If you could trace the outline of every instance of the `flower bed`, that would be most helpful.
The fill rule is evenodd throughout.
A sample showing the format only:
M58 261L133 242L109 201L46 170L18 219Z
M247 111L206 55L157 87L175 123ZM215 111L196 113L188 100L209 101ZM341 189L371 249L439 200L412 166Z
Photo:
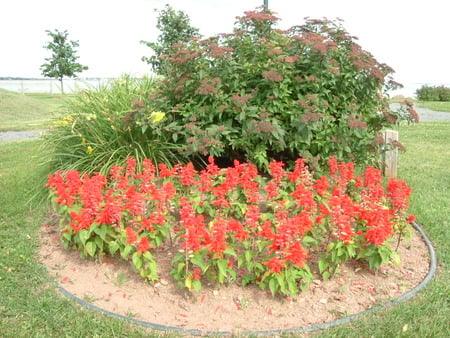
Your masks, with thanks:
M219 284L236 283L242 285L254 284L275 294L294 296L302 289L306 289L313 278L312 268L317 269L324 279L329 279L341 263L351 260L359 260L373 270L390 261L398 263L400 259L393 247L408 233L413 216L407 217L408 200L411 190L403 181L392 178L383 187L381 171L370 166L360 175L354 174L354 163L339 163L332 157L329 161L329 175L315 178L300 158L292 171L285 171L281 162L270 162L270 178L260 176L254 165L235 161L233 168L220 169L211 157L205 170L198 171L190 164L167 168L163 163L156 168L150 160L145 160L141 169L136 168L136 161L130 157L125 168L114 166L108 175L82 175L76 171L58 172L49 176L48 185L60 217L61 237L65 246L79 250L82 256L99 257L106 255L120 255L123 259L130 260L141 276L153 282L158 280L158 262L154 259L153 250L162 245L170 245L176 253L173 257L171 275L183 287L193 290L200 290L205 279Z

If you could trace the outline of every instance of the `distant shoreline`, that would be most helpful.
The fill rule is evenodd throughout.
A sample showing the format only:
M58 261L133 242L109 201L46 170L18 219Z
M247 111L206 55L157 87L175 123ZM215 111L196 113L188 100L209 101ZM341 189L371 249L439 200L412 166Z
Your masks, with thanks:
M47 78L21 77L0 77L0 81L58 81L55 79ZM103 80L116 79L113 77L77 77L75 78L70 78L72 79L66 78L63 80Z

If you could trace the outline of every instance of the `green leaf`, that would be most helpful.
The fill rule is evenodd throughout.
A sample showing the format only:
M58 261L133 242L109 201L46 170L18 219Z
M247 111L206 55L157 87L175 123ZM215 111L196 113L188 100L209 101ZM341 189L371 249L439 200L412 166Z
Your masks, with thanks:
M386 246L380 246L378 251L381 258L381 261L385 263L390 261L390 257L391 257L392 250Z
M184 262L180 262L179 264L178 262L177 269L177 273L180 274L180 272L184 269L185 265L185 264Z
M113 255L116 253L120 246L119 245L117 242L118 241L110 241L108 244L110 254Z
M104 242L106 238L107 230L108 230L106 226L99 226L94 229L94 233L98 235Z
M70 231L62 233L62 237L63 241L65 241L70 242L72 237L72 233Z
M218 279L219 283L223 283L225 279L227 270L228 260L226 259L220 259L217 261L218 273Z
M133 264L137 270L139 270L141 269L143 265L143 261L142 261L141 257L138 252L135 252L132 256L132 260Z
M327 268L328 270L329 264L325 259L321 259L318 264L320 273L323 274L323 273Z
M225 249L223 252L223 254L228 255L235 257L237 257L237 255L234 249L232 248L227 248L229 249Z
M105 243L103 239L99 237L95 237L94 241L100 252L103 252L104 244Z
M90 237L90 234L88 230L87 229L83 229L77 234L79 234L79 238L81 243L84 245L85 245L87 241Z
M278 284L276 279L275 278L271 278L269 281L269 288L271 292L272 296L275 296L278 290Z
M202 289L202 285L200 280L196 279L194 280L192 280L192 288L193 290L198 292Z
M187 289L188 288L190 290L192 290L192 279L189 277L188 276L185 280L185 283L184 283Z
M245 260L248 264L249 263L252 261L253 257L253 255L252 251L248 250L247 250L244 252Z
M351 257L355 257L356 255L355 247L352 245L348 245L347 248L348 255Z
M147 278L152 281L155 281L159 279L159 277L157 273L157 265L155 260L152 260L147 262L148 266L147 270L148 272L148 274Z
M303 244L307 245L309 244L313 244L317 243L317 240L311 236L304 236L303 239Z
M401 260L400 256L397 252L393 251L391 254L391 261L395 264L393 265L400 266L401 266Z
M287 283L289 294L292 296L296 296L298 292L297 284L295 280L289 279L288 281L287 279Z
M128 257L133 249L133 246L131 245L126 245L122 251L121 252L121 257L125 259L126 261L128 258Z
M154 261L153 255L148 251L146 251L142 256L146 261L150 262Z
M284 274L280 273L279 273L277 274L276 275L276 279L279 285L279 288L282 293L286 293L286 289L285 282Z
M96 244L92 241L90 241L86 243L85 247L86 251L89 256L94 257L96 252Z
M369 266L370 268L375 270L377 269L381 266L382 260L381 256L379 254L375 254L373 255L368 257Z
M204 262L204 258L202 254L200 252L196 252L192 258L190 260L193 264L197 265L203 272L205 272L207 268L207 264Z
M325 281L326 280L330 279L331 275L330 272L326 271L322 273L322 277Z

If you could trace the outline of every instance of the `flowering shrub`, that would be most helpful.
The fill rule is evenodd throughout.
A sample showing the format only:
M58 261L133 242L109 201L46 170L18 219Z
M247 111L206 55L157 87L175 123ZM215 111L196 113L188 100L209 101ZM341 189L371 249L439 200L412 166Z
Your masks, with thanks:
M314 271L318 271L325 279L331 277L340 264L349 260L362 260L372 269L377 269L383 263L400 260L390 243L394 236L398 236L398 242L408 232L407 215L408 200L411 190L403 181L391 178L384 189L380 171L369 166L361 176L354 173L354 163L338 162L333 156L329 161L329 175L315 179L302 158L297 160L292 170L286 170L282 162L272 161L268 166L271 178L260 176L254 164L235 162L232 167L221 170L210 156L208 165L201 171L195 170L191 163L170 168L161 163L157 167L149 160L144 160L142 170L137 170L135 158L129 158L126 167L114 166L107 176L98 174L82 175L77 171L57 172L50 176L47 184L60 216L61 238L66 246L79 250L82 256L119 255L132 263L141 276L151 281L158 281L158 266L153 252L163 245L177 253L173 257L171 275L183 287L193 290L200 290L205 279L219 284L236 283L243 285L253 283L273 294L294 296L312 280Z
M391 112L383 91L398 86L391 78L393 70L385 64L380 63L369 53L363 50L338 22L323 20L307 20L303 26L296 26L284 31L273 28L278 19L271 11L262 9L248 12L238 19L233 33L220 35L202 40L194 38L189 42L174 44L162 57L165 76L156 92L152 93L150 105L157 110L166 112L171 136L185 154L210 155L231 165L233 159L255 163L259 169L267 170L270 160L284 161L290 168L298 157L310 159L309 164L317 169L320 164L325 165L329 156L336 156L341 161L350 161L365 165L376 165L380 158L379 154L385 147L379 132L396 121L397 116Z

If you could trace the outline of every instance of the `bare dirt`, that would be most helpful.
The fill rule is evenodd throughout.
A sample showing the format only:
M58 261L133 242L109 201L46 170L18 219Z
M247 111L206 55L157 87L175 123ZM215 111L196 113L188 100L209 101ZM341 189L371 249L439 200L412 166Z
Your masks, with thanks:
M112 259L104 259L101 263L81 259L77 253L63 248L60 243L56 229L50 226L44 226L41 232L41 260L58 284L75 296L102 309L143 321L160 325L204 332L223 331L237 333L241 332L292 329L331 321L354 314L384 303L409 291L423 280L429 269L429 256L427 246L416 232L411 239L403 241L399 248L399 252L402 259L402 266L385 265L377 272L369 271L356 264L347 264L341 267L338 273L331 280L323 281L318 278L310 285L309 290L300 294L294 299L274 297L256 287L248 287L244 288L232 285L227 287L205 286L201 292L192 294L180 289L170 277L168 264L160 263L162 280L158 283L151 285L142 280L128 262ZM168 252L161 252L159 257L162 262L169 262Z

